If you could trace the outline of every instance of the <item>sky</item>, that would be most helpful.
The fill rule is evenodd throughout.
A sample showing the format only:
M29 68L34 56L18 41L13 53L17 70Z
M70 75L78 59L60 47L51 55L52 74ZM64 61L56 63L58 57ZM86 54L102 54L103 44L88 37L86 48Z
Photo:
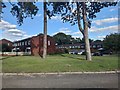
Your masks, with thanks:
M30 37L35 36L40 33L43 33L43 3L41 2L37 2L36 5L38 6L39 10L36 16L32 18L34 18L35 19L28 18L24 19L24 23L20 26L18 25L17 20L10 12L11 6L8 2L5 2L5 3L7 7L3 9L2 19L0 23L0 39L4 39L3 38L13 41L24 39ZM118 17L118 4L117 6L113 6L106 8L101 9L101 12L100 12L96 14L97 16L96 18L92 20L92 24L90 29L89 30L89 38L95 40L99 39L100 40L104 40L102 39L106 37L105 36L110 34L113 33L117 33L118 31L118 27L120 27L120 25L118 23L119 18ZM50 19L48 19L48 25L47 27L48 31L48 35L52 36L58 33L58 32L62 32L68 35L73 35L71 36L75 38L78 37L82 38L83 37L78 28L77 24L73 26L70 25L70 23L63 23L61 20L59 15L55 16Z

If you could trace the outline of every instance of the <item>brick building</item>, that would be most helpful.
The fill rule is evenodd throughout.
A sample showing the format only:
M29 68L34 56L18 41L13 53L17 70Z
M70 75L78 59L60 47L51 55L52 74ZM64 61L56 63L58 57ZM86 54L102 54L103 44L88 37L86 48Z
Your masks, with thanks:
M38 55L42 56L43 50L43 34L38 34L40 35L34 36L30 38L25 39L14 42L13 47L13 51L23 52L27 52L32 54L30 55ZM51 54L55 53L55 43L52 37L51 36L47 36L47 54Z
M40 34L40 35L32 37L31 40L31 51L32 55L42 55L43 51L43 34ZM52 37L51 36L47 36L47 52L48 54L52 54L55 53L55 43Z
M83 43L79 43L81 44L68 44L58 45L57 44L56 49L60 51L60 49L63 53L66 49L70 52L77 52L77 53L81 52L85 50L85 44ZM99 50L97 49L103 48L103 42L93 42L89 44L91 45L90 46L91 52L95 52Z
M0 39L0 43L1 45L6 44L9 48L10 49L12 50L13 43L10 41L6 39L2 39L1 41ZM1 46L0 48L2 48Z
M11 47L12 47L12 44L14 44L10 41L6 39L2 39L1 41L0 39L0 44L6 44Z
M31 38L26 38L28 39L25 39L13 42L13 47L12 51L14 52L18 51L16 52L31 52L31 46L29 45L31 45L30 41L31 43Z
M85 44L83 43L79 43L81 44L67 44L59 45L55 48L63 49L65 48L68 49L75 49L76 48L81 49L85 49ZM103 48L103 42L93 42L91 43L90 44L90 48L92 49L96 49Z

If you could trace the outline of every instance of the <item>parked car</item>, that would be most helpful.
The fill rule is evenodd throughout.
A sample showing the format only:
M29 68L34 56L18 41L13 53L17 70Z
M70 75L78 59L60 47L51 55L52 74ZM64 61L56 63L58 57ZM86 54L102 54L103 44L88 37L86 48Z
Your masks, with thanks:
M102 54L112 54L112 52L107 50L102 52L104 53Z
M102 52L96 52L91 55L95 56L103 56Z

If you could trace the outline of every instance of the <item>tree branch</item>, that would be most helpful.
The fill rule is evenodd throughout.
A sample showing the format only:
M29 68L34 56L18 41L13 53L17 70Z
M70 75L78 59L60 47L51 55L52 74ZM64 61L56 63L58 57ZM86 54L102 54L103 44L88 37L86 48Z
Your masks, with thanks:
M77 15L78 25L79 29L84 36L84 31L81 25L80 16L79 4L80 3L76 2L77 8Z

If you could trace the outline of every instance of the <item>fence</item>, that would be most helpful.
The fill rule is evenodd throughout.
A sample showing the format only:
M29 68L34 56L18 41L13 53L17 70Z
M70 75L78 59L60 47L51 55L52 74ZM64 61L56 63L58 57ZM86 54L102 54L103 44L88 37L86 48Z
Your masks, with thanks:
M25 55L31 55L31 52L0 52L0 55L11 56L18 55L22 55L20 56Z

